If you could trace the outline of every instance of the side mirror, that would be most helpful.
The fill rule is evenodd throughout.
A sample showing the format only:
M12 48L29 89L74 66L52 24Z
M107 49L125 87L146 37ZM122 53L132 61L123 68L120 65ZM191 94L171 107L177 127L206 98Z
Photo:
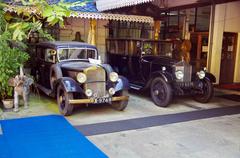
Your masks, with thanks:
M51 50L50 52L51 56L55 56L56 54L56 50Z

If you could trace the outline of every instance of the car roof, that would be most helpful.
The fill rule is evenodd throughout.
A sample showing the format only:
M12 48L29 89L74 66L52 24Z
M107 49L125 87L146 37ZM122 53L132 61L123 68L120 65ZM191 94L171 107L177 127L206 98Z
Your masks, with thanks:
M62 48L70 48L72 47L77 48L75 47L80 48L91 48L95 49L97 48L93 45L89 45L91 44L81 42L73 41L48 41L44 42L41 42L36 45L41 46L45 46L57 49Z

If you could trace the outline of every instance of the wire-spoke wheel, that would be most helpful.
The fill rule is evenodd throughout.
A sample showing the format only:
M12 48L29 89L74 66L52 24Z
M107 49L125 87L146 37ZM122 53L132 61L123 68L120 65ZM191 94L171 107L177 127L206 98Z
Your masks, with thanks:
M163 79L159 77L156 78L152 80L154 81L152 81L150 90L151 92L151 96L153 101L157 106L164 107L168 106L168 105L170 102L172 98L172 90L170 84L168 83Z
M73 94L71 93L66 92L63 87L64 86L60 85L59 86L57 90L57 98L58 106L59 110L62 115L67 116L71 115L73 110L73 104L72 106L69 102L69 100L73 99Z

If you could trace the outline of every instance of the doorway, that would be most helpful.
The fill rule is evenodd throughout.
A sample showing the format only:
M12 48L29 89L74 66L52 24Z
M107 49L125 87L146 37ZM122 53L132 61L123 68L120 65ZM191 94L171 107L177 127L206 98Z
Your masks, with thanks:
M220 84L222 84L233 83L234 75L235 63L236 55L237 41L238 35L239 34L235 33L224 32L223 37L222 50L221 55L221 59L220 76Z

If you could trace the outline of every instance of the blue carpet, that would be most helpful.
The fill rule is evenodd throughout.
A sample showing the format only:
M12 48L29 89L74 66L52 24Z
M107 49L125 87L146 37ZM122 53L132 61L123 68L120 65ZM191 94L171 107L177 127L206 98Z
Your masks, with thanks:
M56 115L52 115L48 116L44 116L25 118L20 119L4 120L0 121L1 126L2 130L2 134L0 134L0 158L107 158L107 156L101 151L84 136L68 123L64 117Z

